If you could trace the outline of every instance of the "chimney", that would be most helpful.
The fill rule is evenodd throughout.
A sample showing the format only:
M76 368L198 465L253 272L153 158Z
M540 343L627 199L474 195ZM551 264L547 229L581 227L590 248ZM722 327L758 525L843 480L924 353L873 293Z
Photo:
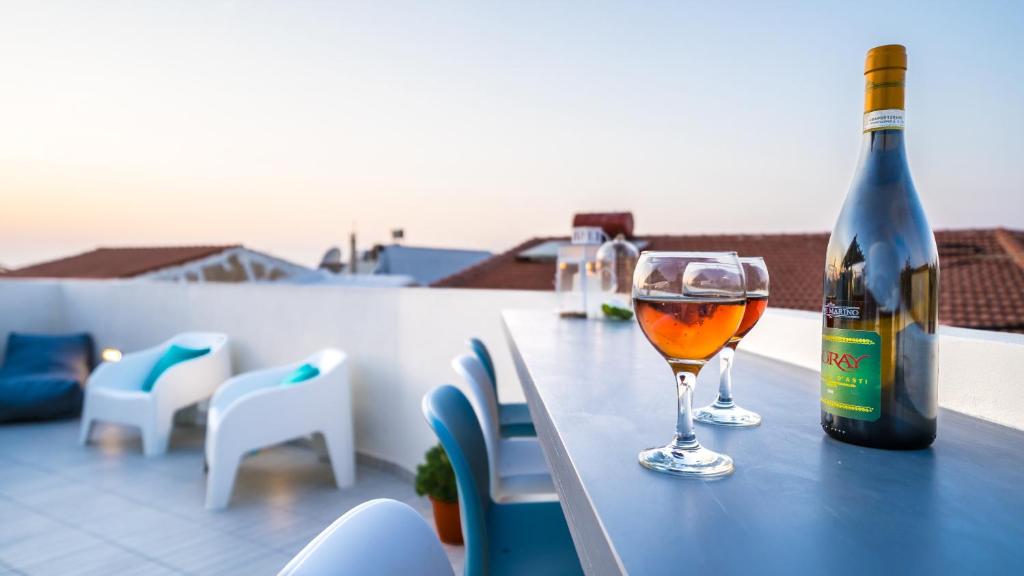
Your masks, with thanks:
M356 234L354 231L350 233L349 241L350 259L349 269L351 274L353 275L357 273L357 261L356 238Z
M606 213L579 213L574 215L572 227L598 227L602 228L609 238L614 238L621 233L627 238L633 238L634 226L633 216L631 212L610 212Z

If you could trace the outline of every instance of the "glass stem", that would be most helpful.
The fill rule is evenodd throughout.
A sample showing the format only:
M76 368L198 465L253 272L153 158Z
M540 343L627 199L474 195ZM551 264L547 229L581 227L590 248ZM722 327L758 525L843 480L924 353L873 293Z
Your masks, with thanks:
M731 373L735 351L731 346L726 346L719 352L720 362L720 381L718 397L715 403L715 407L726 408L731 408L734 404L731 393Z
M677 369L676 375L677 379L678 408L677 427L674 444L676 448L687 449L692 449L699 446L695 436L692 414L692 395L696 382L696 375L684 369Z

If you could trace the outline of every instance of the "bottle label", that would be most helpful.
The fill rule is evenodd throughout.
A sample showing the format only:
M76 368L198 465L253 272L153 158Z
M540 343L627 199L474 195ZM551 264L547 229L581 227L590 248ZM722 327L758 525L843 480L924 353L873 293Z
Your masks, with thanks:
M880 130L903 130L905 127L904 117L905 113L903 109L885 109L870 111L865 113L863 119L863 131L868 132Z
M876 421L881 415L881 337L877 332L823 327L822 335L821 402L824 410L833 415L857 420Z

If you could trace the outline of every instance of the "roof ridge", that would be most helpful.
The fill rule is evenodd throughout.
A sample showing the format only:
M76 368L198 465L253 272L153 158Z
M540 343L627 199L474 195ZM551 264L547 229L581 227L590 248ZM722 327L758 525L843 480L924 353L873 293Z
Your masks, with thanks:
M829 235L831 231L778 232L766 231L758 232L706 232L679 234L665 233L638 233L633 236L640 239L657 237L666 238L693 237L702 238L725 237L754 237L759 236L782 237L803 237ZM966 227L964 228L947 228L935 229L934 233L994 233L1001 230L1010 233L1024 233L1024 229L1010 229L1003 227Z
M1009 232L1024 233L1024 229L1017 229L1007 228L1003 226L991 226L989 227L966 227L960 228L956 227L948 228L936 229L935 232L954 233L976 232L981 233L993 233L999 230L1005 230Z
M757 237L761 236L782 237L816 237L830 234L832 232L826 231L819 231L817 232L735 232L713 233L664 234L635 234L634 238L640 239L651 238L695 238L736 237Z
M995 230L994 235L998 243L1005 251L1014 263L1024 271L1024 247L1007 229L1000 227Z
M97 247L90 250L51 260L39 262L8 271L7 276L16 277L92 277L88 275L79 276L80 272L53 275L53 267L74 266L78 263L99 257L123 259L137 259L140 253L160 253L163 260L154 268L152 263L145 265L122 267L122 271L115 273L109 277L131 277L170 266L180 265L186 262L242 248L242 244L226 245L161 246L153 247ZM171 255L175 258L166 258Z
M149 245L127 246L98 246L93 249L79 254L85 254L101 250L168 250L191 249L212 249L216 248L224 250L241 247L244 245L237 243L232 244L189 244L167 245Z
M47 260L9 269L11 272L34 267L45 264L54 264L59 263L77 258L103 250L167 250L190 249L210 249L217 248L224 250L241 247L241 244L220 245L216 244L205 245L201 244L193 245L140 246L98 246L91 249L60 257L51 260Z

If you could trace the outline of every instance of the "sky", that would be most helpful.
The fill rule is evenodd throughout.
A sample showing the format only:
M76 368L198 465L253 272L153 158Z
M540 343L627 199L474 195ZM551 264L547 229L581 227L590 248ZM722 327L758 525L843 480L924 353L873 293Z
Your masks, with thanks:
M312 266L330 245L345 245L353 229L362 247L389 241L391 228L404 228L407 244L505 250L532 236L568 234L574 212L632 210L638 232L670 234L830 231L853 174L860 142L864 53L875 44L902 43L908 47L907 139L912 172L933 228L1024 227L1024 5L1020 2L392 2L44 1L0 0L0 265L17 266L103 246L238 243Z

